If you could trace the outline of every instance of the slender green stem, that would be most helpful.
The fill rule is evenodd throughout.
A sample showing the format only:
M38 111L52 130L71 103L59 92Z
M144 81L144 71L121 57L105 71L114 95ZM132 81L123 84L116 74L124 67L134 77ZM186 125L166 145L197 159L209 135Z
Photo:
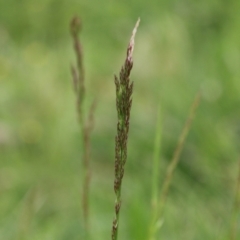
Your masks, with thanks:
M158 196L159 178L159 165L160 161L161 141L162 129L161 112L160 105L158 109L156 128L155 142L154 153L152 168L152 213L154 213L156 209Z
M163 183L162 191L160 195L159 200L157 207L157 209L153 218L153 220L150 226L149 235L149 240L155 240L156 238L156 234L159 229L160 225L160 222L162 218L163 212L167 198L169 189L172 179L174 171L179 161L180 155L182 151L185 141L191 126L194 117L198 106L199 106L201 95L202 94L198 93L195 98L190 110L188 117L181 134L176 148L172 159L167 169L167 173Z

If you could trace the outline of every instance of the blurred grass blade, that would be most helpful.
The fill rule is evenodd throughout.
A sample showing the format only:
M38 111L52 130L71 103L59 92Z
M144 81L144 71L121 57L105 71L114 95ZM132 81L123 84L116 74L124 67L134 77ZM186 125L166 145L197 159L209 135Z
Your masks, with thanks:
M73 86L76 96L76 100L78 119L81 130L81 134L83 146L83 154L82 158L83 170L82 196L82 207L84 226L86 234L86 238L88 238L90 233L89 228L89 203L90 181L90 146L90 135L92 131L94 122L94 112L96 105L96 101L93 102L89 110L88 115L83 111L83 104L85 100L86 89L85 88L85 73L83 63L83 51L80 39L79 40L79 35L81 28L81 22L78 17L74 17L71 21L70 26L70 30L72 37L73 41L73 45L76 57L76 63L77 67L71 66L71 70L73 81Z
M162 128L161 109L159 104L157 115L156 130L155 140L154 153L152 167L152 197L151 201L152 207L152 214L155 212L157 204L158 193L159 181L159 172L160 158L161 144Z
M156 239L156 235L158 231L160 226L159 222L162 222L163 212L167 198L169 189L172 179L174 171L179 161L179 158L181 153L187 136L191 126L195 114L200 102L201 96L200 92L196 95L190 110L190 111L187 119L181 134L179 138L178 143L176 148L172 159L167 169L166 177L165 178L163 182L163 185L156 211L155 210L155 215L150 226L149 236L149 240L154 240Z

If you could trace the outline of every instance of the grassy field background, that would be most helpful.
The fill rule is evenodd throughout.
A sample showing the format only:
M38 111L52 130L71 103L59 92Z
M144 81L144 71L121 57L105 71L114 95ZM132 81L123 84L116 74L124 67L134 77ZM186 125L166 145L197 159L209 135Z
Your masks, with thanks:
M157 116L157 110L160 104L162 120L162 131L159 190L166 171L166 167L172 156L192 102L197 91L202 90L202 100L182 153L179 165L175 173L164 215L164 222L159 235L159 239L175 240L228 239L229 224L235 192L238 169L240 130L240 115L239 111L240 97L240 13L240 1L235 0L225 1L210 0L194 1L144 1L130 0L114 1L54 0L32 1L0 0L0 240L55 240L83 239L80 197L82 176L81 167L81 141L70 74L70 64L75 61L69 29L69 21L76 14L81 17L83 24L81 37L84 48L84 63L86 71L87 103L97 97L97 107L95 115L95 126L92 136L91 228L92 239L110 239L115 197L113 190L114 168L114 139L116 132L115 88L112 74L118 73L123 63L130 35L137 18L141 17L141 22L136 38L132 79L135 83L129 141L129 155L123 185L123 200L120 224L119 239L147 240L147 232L150 218L151 184L151 172Z

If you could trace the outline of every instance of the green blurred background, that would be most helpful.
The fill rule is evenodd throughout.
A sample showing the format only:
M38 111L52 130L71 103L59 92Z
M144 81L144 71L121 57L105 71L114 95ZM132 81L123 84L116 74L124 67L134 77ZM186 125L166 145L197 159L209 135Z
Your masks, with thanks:
M135 83L129 141L129 156L126 168L122 193L123 199L119 239L146 240L150 217L151 175L155 133L157 121L157 110L160 104L163 130L162 137L160 167L161 183L166 171L166 167L172 156L180 133L186 119L191 104L197 91L202 89L203 98L182 153L179 166L176 171L164 215L164 222L159 235L159 239L177 240L228 239L229 224L235 192L238 167L240 132L240 115L239 111L240 97L240 13L240 1L203 0L199 1L182 0L156 1L131 0L113 1L81 0L77 1L49 0L36 1L24 0L0 0L0 240L26 239L33 240L65 240L84 239L82 226L80 201L82 174L81 156L82 152L80 135L71 80L70 66L75 60L69 29L69 22L74 15L79 15L84 23L81 37L84 50L84 63L86 71L87 105L96 97L97 107L95 115L95 126L92 136L91 226L92 230L92 239L110 239L114 208L113 176L114 170L114 139L116 132L115 88L112 74L118 73L124 60L127 45L134 25L139 16L141 21L136 38L132 79Z

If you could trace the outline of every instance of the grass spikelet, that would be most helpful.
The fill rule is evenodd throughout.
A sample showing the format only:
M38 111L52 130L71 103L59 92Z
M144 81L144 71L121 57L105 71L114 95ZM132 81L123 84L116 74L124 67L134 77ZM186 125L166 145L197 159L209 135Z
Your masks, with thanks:
M90 108L87 117L83 110L83 105L85 97L85 74L83 64L83 52L81 43L78 36L81 29L81 22L78 17L74 17L70 24L70 29L73 41L73 45L76 57L77 67L71 66L71 70L73 82L73 86L76 96L78 119L81 130L83 147L83 173L84 171L82 190L82 207L84 224L87 236L89 232L89 200L90 178L90 135L93 128L94 122L94 112L96 105L96 101L93 102Z
M117 240L118 236L119 222L119 216L121 205L121 193L122 181L124 174L124 168L127 158L127 145L129 128L130 114L132 103L133 82L130 82L130 76L131 70L133 66L133 61L132 57L134 48L134 40L135 36L140 20L138 20L133 30L127 50L125 62L120 72L119 77L115 76L114 80L116 88L116 104L118 121L117 126L117 135L115 139L115 172L114 189L116 197L115 208L115 218L113 222L112 229L112 240Z

